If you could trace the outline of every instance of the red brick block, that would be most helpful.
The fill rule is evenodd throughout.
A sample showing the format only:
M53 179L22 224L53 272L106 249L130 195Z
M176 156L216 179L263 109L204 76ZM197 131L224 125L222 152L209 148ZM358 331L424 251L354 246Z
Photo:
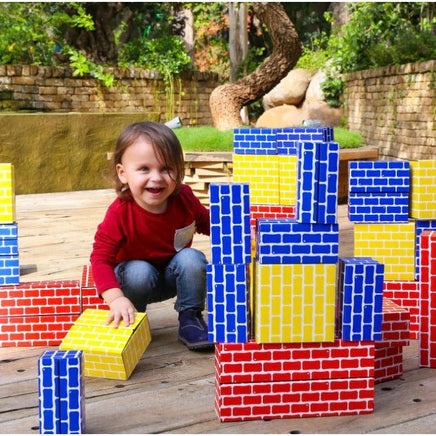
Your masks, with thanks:
M256 229L256 220L260 218L295 218L296 214L296 210L295 206L290 205L286 205L252 204L250 207L250 225L252 229Z
M216 383L215 407L220 421L236 421L329 416L364 414L372 413L374 409L374 380L370 378L345 379L275 382L249 383L240 383L224 385ZM263 387L260 393L258 387Z
M382 339L375 341L375 348L386 348L406 346L410 344L410 312L387 298L383 298L382 330Z
M18 285L1 287L0 292L0 318L4 317L23 316L33 316L51 314L81 314L80 289L78 281L42 281L40 282L31 282L23 283Z
M82 275L80 287L81 287L81 308L82 312L88 309L94 309L109 310L109 307L98 294L92 273L92 267L89 265L84 265L82 271Z
M375 374L374 379L376 384L382 382L390 380L396 379L402 376L403 372L403 346L398 346L394 347L375 348Z
M420 322L419 318L420 314L421 282L417 281L384 281L384 287L383 296L410 312L410 339L418 339L420 327Z
M436 368L436 231L424 231L421 235L420 262L421 297L420 302L421 307L420 316L420 323L419 346L420 350L419 361L419 365L422 367Z
M80 313L75 314L56 315L34 316L20 316L5 318L0 318L0 347L23 347L46 346L58 346L62 341L68 331L80 315Z
M258 344L254 342L239 344L220 343L216 344L215 363L215 372L217 376L217 382L221 384L234 383L268 382L294 380L309 380L332 379L359 378L374 377L374 343L369 341L363 342L349 342L337 340L333 343Z

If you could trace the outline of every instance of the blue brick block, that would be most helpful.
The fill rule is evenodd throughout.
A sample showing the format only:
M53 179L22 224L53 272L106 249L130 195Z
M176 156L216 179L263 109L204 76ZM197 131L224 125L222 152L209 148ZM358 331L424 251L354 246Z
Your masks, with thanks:
M277 219L257 219L256 252L256 256L260 264L268 264L323 263L335 263L338 261L339 243L339 229L337 224L321 224L299 223L292 219L281 218Z
M410 191L410 165L408 161L351 161L349 164L349 193L364 192L368 193L391 192L401 192L405 193Z
M340 148L338 143L330 142L326 143L321 143L318 145L319 149L318 190L317 205L318 203L317 222L329 224L337 223L338 191L339 167L339 150Z
M19 284L20 277L19 258L18 254L16 255L8 255L0 256L0 285L14 285Z
M0 224L0 256L9 255L18 255L18 235L17 226L16 222L11 224Z
M372 222L373 223L393 223L408 222L409 218L409 193L387 193L350 193L348 201L348 217L351 222L358 223Z
M277 155L276 133L276 129L268 128L241 128L233 130L233 138L234 154L248 154L271 155Z
M216 264L246 264L251 262L250 221L249 185L245 183L222 183L218 184L211 184L209 188L210 198L210 213L211 263Z
M298 142L298 168L296 218L299 223L317 223L318 201L318 193L319 167L318 163L319 159L319 147L317 142Z
M339 273L337 303L336 336L347 341L356 341L381 340L381 334L383 303L383 295L384 265L370 258L339 258Z
M85 419L83 369L83 351L63 350L48 350L38 359L38 382L40 434L82 434L85 430Z
M415 244L416 249L415 256L415 263L416 267L415 274L415 279L418 280L420 279L420 253L421 245L420 243L422 232L426 230L436 230L436 220L415 220L416 243Z
M249 293L250 288L249 281L249 270L248 265L239 264L237 265L220 265L208 264L206 276L207 288L208 328L208 338L210 342L239 343L249 342L250 334Z

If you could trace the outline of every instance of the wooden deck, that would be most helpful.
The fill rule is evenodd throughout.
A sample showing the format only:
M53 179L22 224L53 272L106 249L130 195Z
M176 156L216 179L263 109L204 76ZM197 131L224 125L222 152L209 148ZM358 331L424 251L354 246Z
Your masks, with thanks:
M271 433L436 433L436 370L418 368L417 340L404 350L404 376L400 379L376 385L374 414L356 416L220 423L214 410L214 354L210 352L191 352L177 342L177 316L170 301L149 306L148 312L152 333L152 342L128 381L85 377L86 403L86 433L128 433L189 433L260 434ZM82 266L87 263L96 227L103 217L106 207L114 198L111 190L17 196L17 218L19 234L20 262L23 267L22 281L61 279L80 279ZM46 348L2 348L0 352L0 432L20 434L38 433L37 360ZM340 256L352 256L352 227L346 218L346 206L340 206ZM194 244L208 255L208 238L200 236Z

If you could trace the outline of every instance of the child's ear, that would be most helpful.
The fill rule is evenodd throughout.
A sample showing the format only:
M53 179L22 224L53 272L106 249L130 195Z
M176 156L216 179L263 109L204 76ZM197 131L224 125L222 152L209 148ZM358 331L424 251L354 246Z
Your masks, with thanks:
M123 165L121 164L117 164L116 166L116 170L118 177L123 184L127 184L127 179L125 175L125 171Z

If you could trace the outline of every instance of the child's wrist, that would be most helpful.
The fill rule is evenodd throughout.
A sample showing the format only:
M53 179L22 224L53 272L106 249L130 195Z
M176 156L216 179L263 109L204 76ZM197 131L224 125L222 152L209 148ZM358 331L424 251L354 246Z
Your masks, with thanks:
M103 300L104 300L106 304L110 306L114 301L124 296L123 292L119 289L115 288L112 288L102 293Z

